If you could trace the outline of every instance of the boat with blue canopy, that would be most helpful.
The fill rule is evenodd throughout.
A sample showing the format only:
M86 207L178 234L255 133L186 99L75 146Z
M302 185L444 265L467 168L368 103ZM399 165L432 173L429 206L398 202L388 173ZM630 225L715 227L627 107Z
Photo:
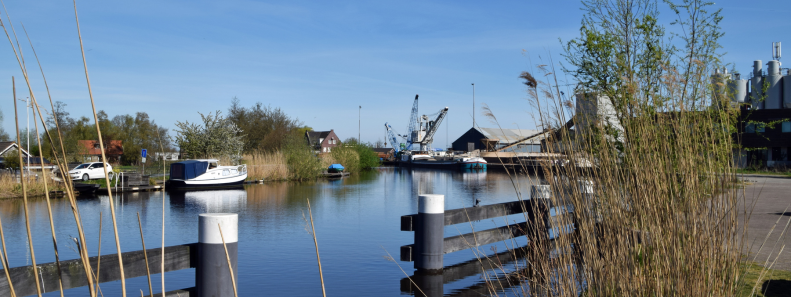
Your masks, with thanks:
M242 185L247 176L247 170L246 165L230 166L220 166L218 160L214 159L199 159L197 160L187 160L171 164L170 176L166 184L166 189L175 190L210 189L238 187Z

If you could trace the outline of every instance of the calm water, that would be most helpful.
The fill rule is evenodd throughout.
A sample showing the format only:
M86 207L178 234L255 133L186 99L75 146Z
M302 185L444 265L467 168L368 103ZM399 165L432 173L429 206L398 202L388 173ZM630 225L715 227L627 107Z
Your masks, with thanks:
M383 168L340 180L295 183L289 182L248 185L242 190L189 192L181 195L164 195L166 246L197 242L197 214L209 212L231 212L239 214L239 272L238 286L240 296L272 295L315 296L322 294L312 236L306 231L307 199L311 202L327 291L329 296L386 296L409 295L400 290L400 280L406 276L399 266L412 276L412 262L387 261L388 253L398 260L400 246L413 243L413 232L400 232L400 216L417 213L417 193L446 194L446 209L471 207L477 199L482 205L516 200L515 186L505 173L492 172L481 173L411 169ZM139 212L148 249L161 246L162 192L125 194L115 198L122 251L141 250L137 218ZM115 248L108 196L80 198L79 204L91 256L96 256L99 237L99 213L103 212L102 254L115 253ZM0 201L0 211L12 267L30 265L30 253L27 247L22 200ZM35 250L37 263L54 262L45 199L32 199L30 205ZM78 258L72 238L78 235L67 199L53 199L52 204L57 235L62 259ZM194 269L165 273L167 291L194 286ZM481 281L480 277L472 276L444 286L446 294L456 293ZM141 289L148 295L148 286L145 276L127 280L127 292L132 296L139 294ZM461 251L444 256L446 266L474 259L473 251ZM475 223L471 226L480 230L506 224L504 217ZM120 282L103 283L101 287L105 296L120 296ZM446 226L446 237L469 232L471 225ZM528 197L530 179L521 177L517 186ZM87 287L66 290L66 296L86 296ZM155 293L161 291L159 274L152 277ZM506 247L503 242L495 247L502 252ZM484 252L493 247L483 247Z

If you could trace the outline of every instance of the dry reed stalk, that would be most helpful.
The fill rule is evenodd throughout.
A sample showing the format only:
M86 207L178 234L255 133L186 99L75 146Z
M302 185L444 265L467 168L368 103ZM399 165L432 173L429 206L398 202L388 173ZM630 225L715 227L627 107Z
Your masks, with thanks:
M26 183L24 176L24 171L22 167L23 161L21 152L18 155L20 167L20 176L23 192L23 204L26 228L28 239L28 244L30 250L35 282L36 282L37 295L40 297L42 292L41 291L40 281L38 277L38 268L36 262L35 253L33 245L30 224L30 220L28 212L27 189ZM19 133L19 129L16 96L14 79L12 76L13 102L14 100L16 130L17 143L21 143L21 138ZM21 147L17 150L21 151Z
M45 75L41 64L31 40L23 24L23 30L24 30L30 46L39 67L47 93L51 108L54 111L55 109L54 105ZM59 165L59 169L64 173L68 172L68 168L64 166L60 166L61 162L57 160L57 155L54 142L49 131L46 127L43 117L40 111L40 107L37 103L34 96L32 97L42 122L45 131L52 146L52 152L54 157ZM66 155L59 123L56 112L52 112L52 115L58 135L59 142L64 165L67 164L66 159ZM64 178L64 183L67 192L72 192L70 197L74 195L71 178Z
M103 220L103 214L104 213L100 212L99 227L98 245L97 256L97 268L95 276L96 282L96 291L101 292L99 286L99 282L100 282L99 278L101 265L101 244Z
M108 165L100 127L97 115L88 72L87 63L85 56L83 43L82 41L79 23L79 18L77 12L76 0L73 0L75 14L75 18L80 45L85 75L95 123L101 154L102 162ZM107 169L107 166L103 166L104 175L111 209L111 213L118 257L119 265L120 277L122 289L122 296L126 297L126 281L124 276L124 272L119 238L116 218L115 207L112 194L112 190Z
M165 297L165 267L165 229L165 191L166 183L165 179L166 167L166 163L162 162L163 168L163 172L162 197L162 222L161 255L161 264L160 268L161 272L160 274L161 280L161 291L162 297ZM161 137L158 133L158 142L164 157L164 147L162 144Z
M3 29L15 55L28 87L35 110L38 114L43 126L46 127L43 116L38 105L33 92L24 62L20 57L21 53L21 47L18 54L16 49L5 26L3 25ZM84 241L85 239L78 208L76 205L76 199L70 179L64 173L64 179L66 182L66 191L69 198L72 210L78 230L79 239ZM91 297L96 297L95 292L92 285L93 279L87 251L82 249L81 255L81 259L88 283ZM68 172L65 151L63 145L61 131L57 121L57 116L53 113L57 128L60 141L63 160L58 159L53 147L53 155L61 171L65 173ZM51 143L54 143L48 129L44 129ZM10 20L10 17L6 9L6 15L9 16L9 21L13 32L13 26ZM54 106L50 97L50 101L54 111ZM5 11L4 1L0 1L2 3ZM0 19L0 25L2 25L2 19ZM48 95L50 90L47 87Z
M221 226L222 225L218 224L219 231L220 233L224 248L227 261L229 268L229 270L232 281L234 292L234 297L238 296L237 289L237 287L232 265L230 260L229 255L222 231Z
M39 150L40 163L42 167L42 179L44 187L48 216L51 230L53 245L55 256L56 262L56 266L58 270L58 280L59 290L61 297L63 297L62 272L61 269L61 265L59 259L59 255L53 219L49 193L47 182L48 178L49 178L44 170L43 165L43 159L44 161L42 150ZM35 120L35 112L34 115L34 125L36 134L36 138L39 148L42 148L41 140L38 128L38 124Z
M153 293L151 279L151 275L149 267L149 263L146 250L144 238L143 233L142 226L139 214L139 211L137 214L141 239L146 266L146 270L148 282L149 287L150 295L153 296Z
M315 229L313 221L311 206L310 207L309 199L306 199L309 212L312 234L314 241L317 257L318 266L320 275L320 279L322 288L322 293L324 297L326 297L325 285L324 282L323 278L323 274L319 252L319 251L316 234L315 233Z
M9 273L10 267L7 260L8 256L6 248L4 233L1 218L0 220L0 240L2 243L2 253L0 259L1 263L3 266L10 292L12 297L16 297L15 291Z

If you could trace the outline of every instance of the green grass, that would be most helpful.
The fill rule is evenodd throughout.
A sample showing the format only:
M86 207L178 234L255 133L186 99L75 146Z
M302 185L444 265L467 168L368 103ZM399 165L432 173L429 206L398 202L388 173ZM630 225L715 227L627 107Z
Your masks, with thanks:
M785 296L790 296L791 292L791 272L780 270L767 270L762 272L764 273L759 282L759 277L764 268L760 264L753 262L746 262L743 267L745 270L743 275L744 281L740 288L738 296L757 296L762 297ZM757 287L755 291L755 295L751 295L754 287Z
M762 174L769 175L784 176L791 177L791 172L784 172L767 170L753 169L736 169L737 174Z

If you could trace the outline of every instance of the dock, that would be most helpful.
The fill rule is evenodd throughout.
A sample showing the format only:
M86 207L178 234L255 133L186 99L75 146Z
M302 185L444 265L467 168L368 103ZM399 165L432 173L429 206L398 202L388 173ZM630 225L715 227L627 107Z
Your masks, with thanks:
M340 178L347 177L351 174L348 172L330 173L326 171L325 171L321 173L321 177L328 178Z
M119 187L113 187L112 190L113 193L136 192L144 192L157 191L162 190L162 186L157 185L155 186L141 186ZM98 194L108 194L107 188L100 188L95 192Z

